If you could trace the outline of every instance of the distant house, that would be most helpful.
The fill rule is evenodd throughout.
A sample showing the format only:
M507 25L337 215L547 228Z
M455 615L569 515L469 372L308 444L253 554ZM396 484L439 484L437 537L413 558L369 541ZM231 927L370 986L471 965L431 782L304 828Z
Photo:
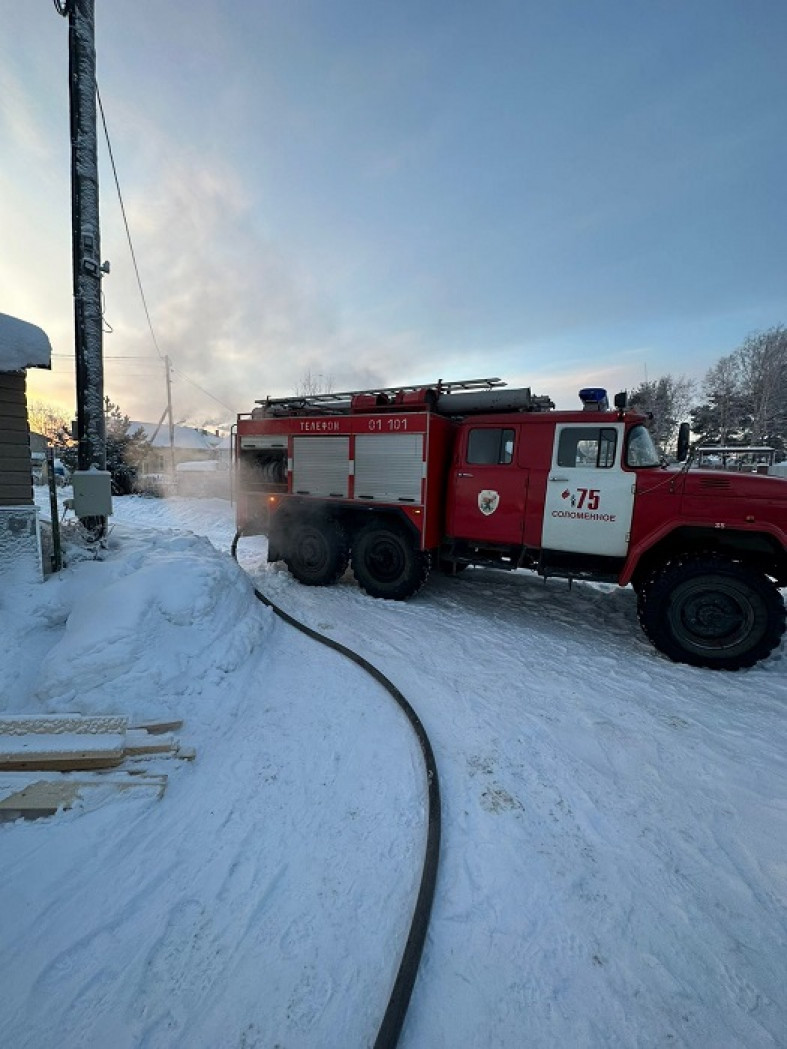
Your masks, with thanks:
M131 422L129 429L130 434L140 427L145 431L152 448L144 461L140 473L140 485L144 490L146 479L166 477L178 494L189 495L229 497L230 480L229 475L231 444L230 438L216 431L175 425L171 449L168 424L163 424L159 427L147 422ZM174 459L175 477L171 476Z
M41 550L37 508L34 503L32 483L32 460L26 396L26 369L32 367L51 368L51 343L43 330L34 325L8 315L0 314L0 575L11 574L40 579L42 575Z
M203 429L181 426L174 426L173 452L170 449L169 426L165 423L158 427L153 423L132 421L129 428L129 433L134 433L139 427L143 429L151 445L150 453L144 461L141 473L146 474L170 474L173 454L175 467L184 462L205 461L219 458L219 451L225 443L229 447L229 439Z

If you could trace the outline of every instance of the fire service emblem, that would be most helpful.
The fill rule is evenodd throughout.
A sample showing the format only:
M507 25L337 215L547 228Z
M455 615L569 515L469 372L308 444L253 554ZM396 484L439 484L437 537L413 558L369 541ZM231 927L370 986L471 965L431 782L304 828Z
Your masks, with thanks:
M493 514L499 505L500 499L499 492L492 490L481 490L478 495L478 506L481 513L487 516Z

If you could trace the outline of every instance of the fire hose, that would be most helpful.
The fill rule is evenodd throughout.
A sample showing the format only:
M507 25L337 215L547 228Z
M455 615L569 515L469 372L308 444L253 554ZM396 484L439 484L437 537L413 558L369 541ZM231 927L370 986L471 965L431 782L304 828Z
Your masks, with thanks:
M255 596L285 622L314 640L339 653L363 669L387 691L404 713L419 743L425 771L427 790L427 830L421 879L410 926L397 973L385 1012L374 1043L374 1049L396 1049L413 990L424 946L435 890L440 848L441 814L438 772L431 744L423 725L413 708L397 687L377 668L356 652L302 623L284 611L255 587ZM238 531L234 536L231 547L231 555L237 562L237 545L242 533Z

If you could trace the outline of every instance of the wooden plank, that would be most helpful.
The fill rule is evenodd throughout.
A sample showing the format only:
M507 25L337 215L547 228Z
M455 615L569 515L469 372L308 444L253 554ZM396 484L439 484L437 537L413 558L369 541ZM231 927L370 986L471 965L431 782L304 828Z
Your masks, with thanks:
M171 721L165 721L145 722L129 726L130 730L143 730L151 734L157 734L176 731L183 727L183 720L173 720Z
M26 415L23 419L7 418L3 415L0 419L0 442L10 441L16 438L20 432L29 437L29 429Z
M151 734L143 730L129 730L125 736L124 751L126 755L133 756L144 754L152 754L169 752L174 753L177 748L177 742L171 734Z
M24 399L26 391L26 377L24 372L0 372L0 390L13 394Z
M20 457L31 458L31 451L30 444L23 433L19 432L18 436L19 440L0 442L0 455L4 459Z
M40 715L20 714L3 714L0 718L0 735L24 735L32 733L51 734L57 733L108 734L124 733L128 726L128 717L119 715L44 714Z
M0 770L22 769L27 770L43 769L74 770L89 768L112 767L121 763L124 757L125 734L91 734L62 732L49 735L37 732L17 735L0 735Z
M5 507L25 506L25 507L33 505L32 478L28 486L7 486L0 484L0 506Z
M0 759L0 772L38 772L42 771L63 772L77 772L110 769L114 769L123 764L123 754L110 756L80 755L74 751L60 757L50 755L44 760L12 760Z
M23 479L32 472L32 459L30 453L25 450L24 446L16 446L0 445L0 473L11 478L16 475Z
M0 489L4 494L11 490L23 488L28 484L28 478L30 478L29 482L32 487L32 471L29 469L23 472L14 471L13 473L7 474L3 469L2 464L0 464L0 477L2 477L2 481L0 481Z
M70 771L116 767L125 760L139 761L156 756L174 756L191 761L196 755L195 749L181 747L168 728L182 726L182 721L154 722L128 729L128 717L116 715L85 716L73 714L30 715L24 714L7 714L0 717L0 770L51 770Z
M0 413L0 444L21 444L29 446L29 430L26 426L17 425L18 420L9 420L8 426L4 417Z
M0 397L0 420L4 427L6 419L23 420L27 425L28 419L27 407L24 398L12 395L8 395L10 399L4 400Z
M26 444L22 443L17 445L0 445L0 470L5 474L19 471L22 473L31 473L32 467L32 457Z
M22 470L6 471L1 461L0 463L0 475L2 479L3 492L7 492L9 489L24 488L29 482L32 486L32 468L29 463L27 469Z
M121 773L108 774L99 772L89 776L81 775L13 773L0 774L0 821L17 818L21 816L28 818L52 814L61 809L69 809L75 801L98 788L123 792L131 790L149 793L158 800L163 796L167 783L167 775L132 775Z
M130 729L126 736L125 756L132 760L155 756L170 756L185 760L195 760L197 751L192 747L184 746L175 738L168 733L160 734L153 734L145 732L138 733Z

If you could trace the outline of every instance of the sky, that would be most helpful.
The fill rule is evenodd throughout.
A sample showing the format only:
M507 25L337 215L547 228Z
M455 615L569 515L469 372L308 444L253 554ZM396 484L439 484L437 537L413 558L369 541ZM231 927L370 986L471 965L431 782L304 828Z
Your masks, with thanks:
M118 176L156 341L151 338L128 247L105 141L100 137L102 254L112 265L105 280L105 392L133 418L156 421L166 406L164 354L172 360L174 418L199 425L228 423L264 396L290 393L308 377L335 390L496 376L572 407L583 384L624 390L665 373L700 378L750 334L787 321L787 253L784 249L787 94L782 80L787 10L778 0L674 2L490 0L486 4L367 0L169 1L96 0L97 75ZM3 1L0 37L0 310L44 327L54 344L53 372L29 374L28 397L74 408L71 273L67 25L48 0Z
M442 822L436 890L424 952L399 1044L402 1049L518 1049L523 1046L616 1049L777 1049L787 1024L784 936L787 805L785 644L752 669L729 673L674 664L653 649L638 626L633 590L473 567L456 577L436 573L410 602L373 600L347 575L333 587L303 587L279 564L267 564L264 537L241 539L237 566L228 553L235 525L228 501L118 497L106 548L81 546L72 513L63 522L67 568L43 583L4 578L0 594L0 635L15 657L0 666L0 751L81 750L84 735L9 736L10 715L125 716L130 724L183 721L174 738L196 756L129 758L108 776L87 773L74 807L43 819L0 821L0 929L0 1045L15 1049L226 1049L372 1046L404 944L421 871L426 829L426 776L416 738L391 697L361 669L280 621L254 597L250 580L296 620L363 655L401 690L428 732L439 776ZM0 805L47 773L0 771ZM168 778L160 801L133 772ZM49 494L39 485L35 499L46 517Z

